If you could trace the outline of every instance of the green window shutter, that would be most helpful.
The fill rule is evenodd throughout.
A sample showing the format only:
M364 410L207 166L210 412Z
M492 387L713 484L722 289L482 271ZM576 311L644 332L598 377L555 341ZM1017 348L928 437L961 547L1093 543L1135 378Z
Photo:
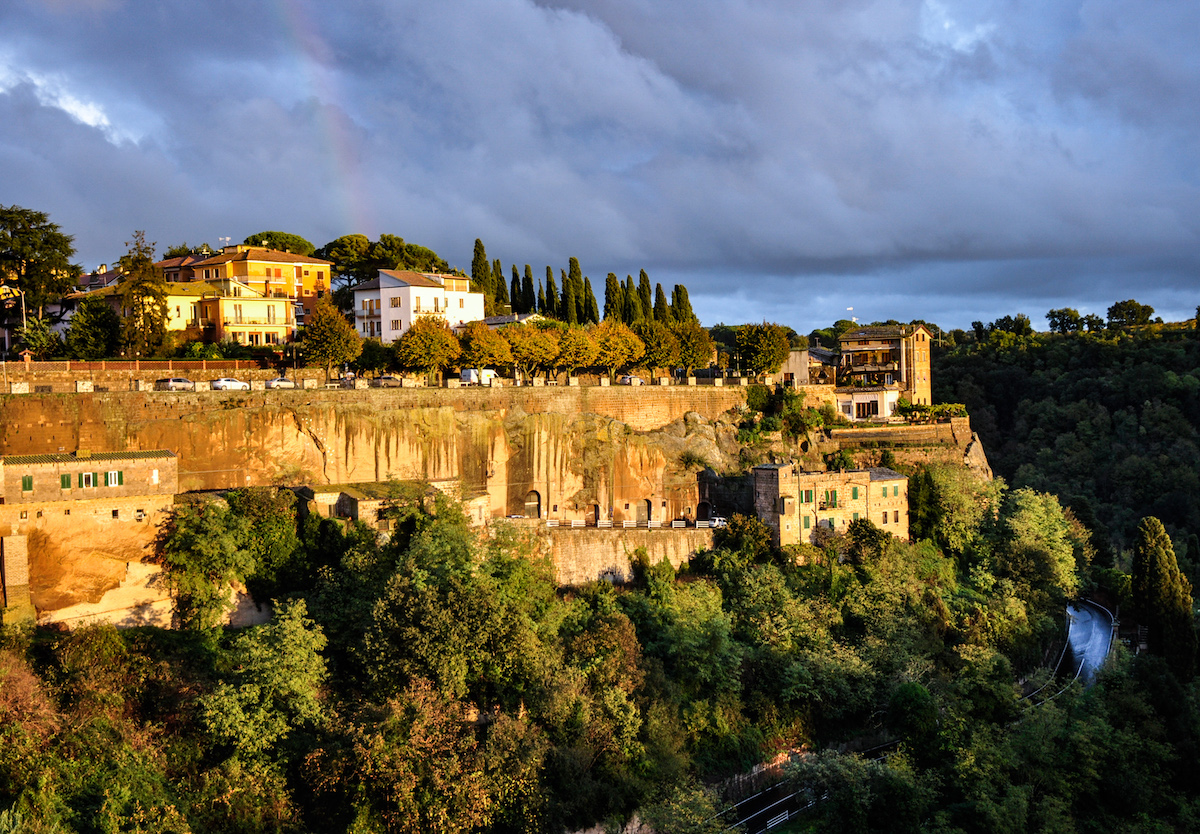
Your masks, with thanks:
M810 517L806 515L803 518L803 529L808 530L810 527Z
M26 475L22 477L22 491L32 491L33 487L32 482L32 475Z
M104 486L109 486L109 473L107 472L105 473L104 474Z
M893 488L893 496L898 496L899 489L898 485L894 485Z
M831 506L835 508L838 506L837 499L837 490L831 490Z
M83 488L84 484L84 477L83 473L78 473L78 484L79 488Z
M857 500L859 496L858 493L860 489L856 486L852 488L852 500Z
M61 489L65 490L69 490L71 487L71 476L68 474L61 474L60 479Z
M859 514L860 513L857 512L853 513L853 520L855 521L859 520Z
M882 488L882 496L880 497L886 498L888 494L888 490L886 485L885 484Z
M123 485L123 470L118 470L117 474L118 478L118 484L119 486Z
M99 473L93 473L93 484L95 485L99 485L100 481Z

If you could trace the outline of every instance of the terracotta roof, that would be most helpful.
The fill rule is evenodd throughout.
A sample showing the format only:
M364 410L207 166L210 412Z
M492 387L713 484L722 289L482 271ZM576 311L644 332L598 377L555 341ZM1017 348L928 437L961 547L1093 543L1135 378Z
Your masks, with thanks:
M410 286L414 286L440 288L444 288L444 282L436 279L447 277L457 278L459 276L440 276L434 273L420 273L408 270L384 270L379 271L381 277L390 277Z
M172 458L176 455L169 450L147 450L145 451L108 452L93 452L85 457L78 457L76 453L54 453L34 455L13 455L0 457L0 464L5 466L20 465L58 463L73 463L89 461L115 461L141 459Z
M261 247L248 247L242 251L223 252L203 260L198 261L191 265L196 267L209 266L238 261L248 261L282 263L303 264L334 265L331 261L324 260L311 256L304 256Z

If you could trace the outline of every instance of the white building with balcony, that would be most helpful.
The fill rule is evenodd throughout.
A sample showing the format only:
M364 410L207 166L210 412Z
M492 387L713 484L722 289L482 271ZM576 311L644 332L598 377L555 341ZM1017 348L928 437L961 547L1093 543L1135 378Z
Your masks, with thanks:
M484 294L470 291L470 278L460 276L397 270L380 270L377 278L354 287L355 328L363 338L377 338L386 343L392 343L406 332L416 319L425 316L434 316L444 320L451 329L484 318Z

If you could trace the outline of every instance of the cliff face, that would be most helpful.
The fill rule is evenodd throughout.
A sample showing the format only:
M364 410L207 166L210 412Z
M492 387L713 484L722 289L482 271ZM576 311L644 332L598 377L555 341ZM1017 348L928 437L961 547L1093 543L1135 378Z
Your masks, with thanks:
M464 495L487 494L493 515L526 514L527 499L539 502L542 516L585 517L600 507L603 516L619 521L634 514L637 502L648 502L652 519L669 519L695 510L695 470L679 464L685 450L715 465L728 464L716 435L732 431L722 415L744 402L744 388L639 388L316 391L176 394L158 392L4 397L5 424L0 432L0 454L29 454L86 448L96 451L167 448L178 454L181 491L270 484L343 483L397 479L459 480Z

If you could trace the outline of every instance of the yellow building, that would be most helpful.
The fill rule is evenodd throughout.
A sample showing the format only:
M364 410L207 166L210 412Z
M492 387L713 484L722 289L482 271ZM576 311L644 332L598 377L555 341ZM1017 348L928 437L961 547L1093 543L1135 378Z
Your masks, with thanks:
M894 470L878 467L856 470L819 472L805 471L792 464L765 464L753 468L755 512L771 531L778 546L815 541L821 528L834 533L845 533L852 521L863 519L903 540L909 537L907 478Z
M912 404L927 405L931 404L931 333L924 324L911 325L865 326L848 331L840 336L841 360L837 374L839 411L851 419L885 419L892 416L899 398L907 398Z
M200 338L200 300L204 295L216 293L215 287L203 282L166 283L166 308L167 312L166 329L175 332L186 331L192 338ZM123 319L131 313L123 307L121 295L123 282L90 292L76 293L67 298L72 301L77 302L88 296L96 296L104 298Z
M318 299L330 291L332 262L309 256L304 256L263 247L239 244L225 247L220 254L189 264L195 280L215 283L231 279L254 291L258 298L290 298L295 306L294 319L297 326L302 326L306 316L311 314Z
M198 305L198 322L205 341L231 341L252 346L284 344L292 339L296 330L295 306L292 298L281 294L263 295L253 288L236 280L226 278L211 284L207 282L193 282L210 289L200 297Z

